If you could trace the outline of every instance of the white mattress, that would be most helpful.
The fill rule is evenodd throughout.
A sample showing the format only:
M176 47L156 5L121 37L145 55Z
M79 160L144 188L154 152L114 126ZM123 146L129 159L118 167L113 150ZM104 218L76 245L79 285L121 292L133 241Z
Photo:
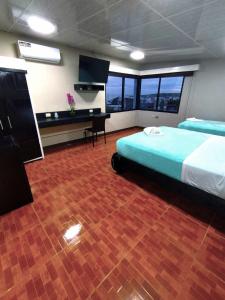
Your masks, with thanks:
M183 182L225 199L225 137L217 136L212 136L207 140L195 150L184 160L182 168L182 174L181 178Z

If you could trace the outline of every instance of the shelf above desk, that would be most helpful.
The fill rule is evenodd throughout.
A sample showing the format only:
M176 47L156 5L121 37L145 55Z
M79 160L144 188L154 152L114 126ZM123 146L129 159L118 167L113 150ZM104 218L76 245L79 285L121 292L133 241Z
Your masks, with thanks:
M98 109L93 109L93 113L89 113L89 109L76 110L74 115L73 115L68 111L63 111L57 112L59 117L58 118L54 118L54 112L51 113L53 117L49 118L46 118L45 113L37 113L36 115L39 128L44 128L68 124L84 122L92 121L93 117L96 116L103 116L106 118L110 118L110 114L108 113L103 113L102 114L101 109L96 108Z

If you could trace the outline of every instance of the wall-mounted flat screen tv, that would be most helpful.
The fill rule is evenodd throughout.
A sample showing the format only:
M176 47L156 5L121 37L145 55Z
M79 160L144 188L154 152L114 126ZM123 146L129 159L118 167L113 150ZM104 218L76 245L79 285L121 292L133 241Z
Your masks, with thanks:
M82 82L87 82L106 83L107 81L109 68L110 62L105 60L95 58L86 56L80 55L79 60L79 81Z

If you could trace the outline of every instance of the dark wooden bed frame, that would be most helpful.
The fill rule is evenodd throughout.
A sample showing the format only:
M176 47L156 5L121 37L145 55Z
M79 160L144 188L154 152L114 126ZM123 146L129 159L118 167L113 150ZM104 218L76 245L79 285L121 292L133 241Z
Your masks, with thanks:
M194 197L201 201L206 202L214 207L221 208L225 209L225 200L202 190L177 180L146 167L139 164L126 158L115 152L112 156L111 163L113 170L122 175L124 173L129 170L139 170L151 179L155 181L162 182L164 187L168 189L172 185L177 187L179 191L182 191L182 193L191 197Z

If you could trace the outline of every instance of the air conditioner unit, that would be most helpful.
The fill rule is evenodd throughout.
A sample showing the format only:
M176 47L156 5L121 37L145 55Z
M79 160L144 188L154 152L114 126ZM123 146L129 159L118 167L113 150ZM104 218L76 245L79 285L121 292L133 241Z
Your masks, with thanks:
M24 41L18 40L18 43L19 57L22 58L29 60L47 62L55 64L59 64L61 60L60 50L56 48L53 48L32 43Z

